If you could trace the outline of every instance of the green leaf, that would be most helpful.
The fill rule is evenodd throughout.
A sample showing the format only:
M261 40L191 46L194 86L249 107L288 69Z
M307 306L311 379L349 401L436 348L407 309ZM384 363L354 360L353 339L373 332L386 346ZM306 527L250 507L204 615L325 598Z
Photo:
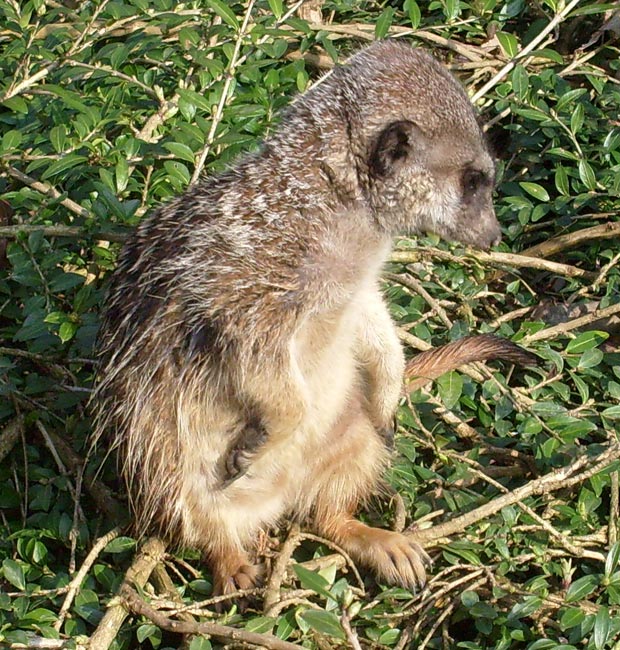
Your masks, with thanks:
M421 19L421 11L418 4L415 0L405 0L404 8L407 13L413 29L417 29L419 27Z
M564 196L570 196L570 188L569 184L568 175L564 166L558 165L555 171L555 184L558 192Z
M63 343L65 343L73 338L77 330L78 326L77 324L69 321L64 321L60 326L58 332L59 337Z
M126 189L129 177L129 166L126 159L120 158L117 162L115 169L116 189L119 194L123 192Z
M548 192L540 185L536 183L532 182L520 182L519 184L522 189L532 196L539 200L543 202L548 202L550 198Z
M609 335L607 332L592 330L583 333L577 336L567 344L565 351L568 354L581 354L587 350L594 348L607 339Z
M293 569L299 579L302 586L306 589L310 589L315 592L322 595L326 598L333 600L336 598L329 592L329 584L325 578L318 573L310 570L298 564L294 564Z
M211 114L212 107L209 102L205 97L198 93L194 91L186 89L179 89L178 91L179 97L189 104L191 106L200 108L206 112Z
M160 628L153 624L145 624L139 626L136 631L136 636L141 645L148 638L153 647L157 647L161 643L162 632Z
M209 639L199 636L194 636L189 646L189 650L212 650L212 645Z
M558 100L556 106L556 111L561 112L565 108L573 106L578 98L588 92L585 88L577 88L562 94Z
M596 177L592 168L590 164L585 160L583 159L579 161L578 167L579 173L580 178L586 187L590 190L595 190L597 186Z
M576 607L572 607L565 610L560 619L560 625L562 630L565 631L569 629L577 626L581 624L585 618L585 612L580 608Z
M54 149L57 153L61 153L65 149L67 137L67 133L66 129L64 125L59 125L54 127L50 131L50 140Z
M605 645L606 644L610 634L611 622L609 612L607 608L600 605L595 618L593 638L596 650L602 650Z
M585 351L580 359L578 364L578 368L591 368L595 367L599 365L603 359L603 352L596 348Z
M189 184L190 180L190 175L187 167L182 163L175 161L168 160L164 162L164 167L171 179L171 180L176 181L176 185L181 188L183 188Z
M612 406L614 407L609 407L605 409L601 412L601 416L611 419L620 419L620 406Z
M19 96L14 97L10 98L3 101L2 104L11 111L22 114L27 114L29 109L28 108L28 104L23 98Z
M84 163L88 160L86 156L75 154L69 154L53 162L44 172L41 177L42 180L46 180L52 177L61 174L66 171Z
M575 602L584 599L597 589L599 582L598 576L594 575L586 575L572 583L567 591L565 598L566 602Z
M246 630L251 632L267 634L267 633L271 633L276 623L276 619L272 617L263 616L259 616L250 620L245 627Z
M523 602L518 603L513 606L508 615L508 620L517 620L529 616L540 609L543 601L539 596L528 596L524 598Z
M297 615L306 623L317 632L343 640L346 638L338 618L333 612L329 612L322 610L317 610L309 609Z
M375 39L380 40L386 36L392 23L393 18L394 14L394 9L391 7L387 7L381 14L377 20L375 24Z
M167 142L162 146L175 155L176 157L189 162L193 164L195 163L195 157L194 153L188 145L182 143L176 142Z
M282 0L268 0L269 7L270 7L276 19L280 19L283 14L283 5Z
M461 396L463 387L463 380L460 374L456 370L443 375L437 379L437 383L440 397L445 407L449 409L454 408L458 402Z
M4 577L7 581L18 589L22 591L26 589L26 583L24 571L20 564L11 559L7 558L2 561L2 568Z
M584 119L584 111L583 104L579 103L575 107L571 116L570 125L571 131L575 134L579 133L583 125Z
M581 437L595 430L597 425L586 419L578 418L567 415L559 415L548 418L547 423L550 429L567 439L573 439Z
M513 58L518 54L519 50L519 43L516 37L511 33L500 31L496 35L502 49L508 58Z
M130 550L134 548L136 544L135 540L129 537L122 537L122 536L113 540L105 546L104 552L113 553L119 553L124 552Z
M620 561L620 542L615 542L610 549L606 558L604 575L607 579L614 573ZM620 407L614 407L619 409Z
M513 90L519 98L524 100L527 96L529 88L529 76L524 66L518 64L512 72L511 78Z
M461 593L461 601L464 606L468 608L472 607L474 605L479 602L479 597L477 592L468 590Z
M1 151L4 153L17 149L20 145L22 141L22 133L17 130L9 130L2 136Z
M225 3L220 0L206 0L207 3L220 18L221 18L230 26L237 30L239 29L239 23L234 13Z

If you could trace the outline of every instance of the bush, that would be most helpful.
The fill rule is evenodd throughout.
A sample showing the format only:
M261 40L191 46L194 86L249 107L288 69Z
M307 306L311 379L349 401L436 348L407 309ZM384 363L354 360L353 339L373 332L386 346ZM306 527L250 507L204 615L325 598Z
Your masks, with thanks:
M616 3L507 0L358 3L347 0L284 6L280 0L225 3L221 0L64 2L0 0L1 43L0 75L0 369L0 419L6 425L0 436L0 642L16 648L56 639L58 647L77 647L91 637L93 648L179 647L172 620L212 636L188 636L191 649L221 647L236 626L239 642L278 647L276 638L309 647L552 649L558 647L612 648L619 638L620 547L617 543L620 369L618 346L620 145ZM499 157L496 207L506 237L497 252L485 254L444 244L431 237L400 241L386 275L386 290L410 353L472 333L493 331L528 346L547 361L547 370L471 368L442 377L432 389L414 392L400 410L396 457L388 479L401 496L374 506L365 516L388 523L414 520L435 550L431 581L418 595L364 581L327 543L292 531L278 566L289 567L264 595L267 607L241 613L228 601L217 615L206 569L190 554L165 555L160 542L151 539L137 552L135 541L109 529L123 520L124 507L112 464L89 456L87 402L94 368L93 345L101 302L122 241L148 210L182 191L201 174L221 170L242 151L251 150L277 120L277 112L336 62L366 41L387 36L403 38L431 49L461 76L481 110ZM123 591L126 611L114 597L127 571L139 593ZM213 617L227 627L213 635Z

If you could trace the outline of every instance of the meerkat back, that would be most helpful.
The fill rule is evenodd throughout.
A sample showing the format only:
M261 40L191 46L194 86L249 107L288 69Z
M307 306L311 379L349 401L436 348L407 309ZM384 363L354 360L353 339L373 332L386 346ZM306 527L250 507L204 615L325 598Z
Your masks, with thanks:
M213 570L216 589L223 592L255 585L258 570L251 555L257 533L290 512L332 538L386 581L413 587L423 580L426 555L412 537L367 527L352 516L361 501L375 490L388 457L381 432L389 427L401 392L404 361L398 338L377 285L393 234L429 232L488 247L500 237L491 201L494 167L472 108L459 83L431 56L401 43L381 42L364 49L290 106L275 134L224 174L202 180L144 220L122 252L110 286L99 338L101 367L94 397L97 438L107 431L118 454L139 532L152 528L176 544L199 547Z

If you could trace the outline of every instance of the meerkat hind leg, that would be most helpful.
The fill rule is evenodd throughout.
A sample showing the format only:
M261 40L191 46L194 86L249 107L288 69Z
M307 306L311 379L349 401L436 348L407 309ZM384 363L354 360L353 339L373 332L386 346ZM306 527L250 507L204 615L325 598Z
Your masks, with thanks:
M314 524L318 532L339 545L355 560L373 570L379 580L414 590L425 584L426 568L430 563L429 557L413 536L369 526L354 518L353 514L362 500L371 495L376 488L382 471L385 467L387 454L384 443L361 405L350 405L346 414L334 428L329 451L322 457L316 479L319 483L314 504Z

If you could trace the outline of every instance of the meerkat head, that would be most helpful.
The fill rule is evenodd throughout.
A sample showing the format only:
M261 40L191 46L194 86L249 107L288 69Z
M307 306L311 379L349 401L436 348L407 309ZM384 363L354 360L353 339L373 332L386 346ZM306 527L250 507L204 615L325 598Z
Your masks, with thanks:
M460 84L439 62L421 50L391 41L383 41L359 52L342 69L348 82L345 86L345 98L360 182L371 208L372 214L379 226L392 234L432 232L447 239L486 248L499 242L501 233L492 202L495 166L472 105Z

